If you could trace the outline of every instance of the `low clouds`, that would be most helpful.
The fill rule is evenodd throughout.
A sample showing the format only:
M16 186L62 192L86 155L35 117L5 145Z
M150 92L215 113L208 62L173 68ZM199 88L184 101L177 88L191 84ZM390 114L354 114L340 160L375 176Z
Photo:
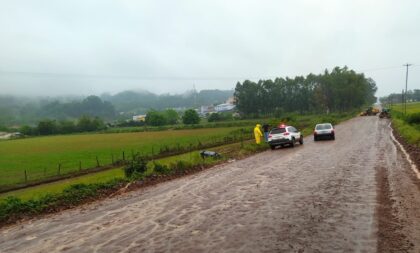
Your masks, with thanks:
M58 1L29 1L18 0L1 3L0 14L0 86L3 93L27 95L86 94L120 91L126 89L145 89L155 92L182 92L194 85L199 89L211 88L232 89L238 79L249 78L304 75L310 72L318 73L327 68L346 65L359 71L368 70L365 74L375 79L379 87L378 95L402 91L405 73L402 64L408 62L420 64L420 32L416 27L420 22L420 1L267 1ZM420 68L413 67L410 73L410 88L420 88ZM389 66L398 66L384 70L371 70Z

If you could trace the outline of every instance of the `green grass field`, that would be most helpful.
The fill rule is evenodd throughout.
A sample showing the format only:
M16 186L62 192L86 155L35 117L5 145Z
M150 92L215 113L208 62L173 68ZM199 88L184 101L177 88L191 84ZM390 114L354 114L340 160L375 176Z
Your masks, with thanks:
M32 187L1 194L0 195L0 201L1 201L10 196L17 197L23 200L38 199L48 194L53 194L60 193L65 189L72 185L81 183L88 184L107 182L113 179L120 178L125 178L123 168L115 168L109 170L90 174L40 185ZM183 154L159 159L154 161L160 164L169 166L171 163L175 163L179 161L183 161L195 164L212 164L219 161L209 158L202 160L198 151L194 151ZM241 150L241 143L234 143L211 149L224 155L224 159L228 159L234 153L236 156ZM147 175L153 173L153 162L148 162L148 169L145 174ZM252 146L253 140L244 142L245 148Z
M396 129L405 139L409 143L414 144L420 147L420 124L410 124L405 120L406 116L403 115L404 109L402 104L397 104L392 106L391 111L393 125ZM420 103L419 102L415 103L407 103L407 116L416 113L420 113Z
M416 113L420 113L420 102L416 102L414 103L407 103L407 113L409 114ZM405 111L404 110L403 104L395 104L390 108L394 111L401 112L401 113Z
M0 141L0 186L17 184L24 181L24 170L27 170L27 180L35 180L55 175L58 173L58 164L61 164L61 174L77 171L79 168L79 160L84 168L89 168L97 166L96 157L98 157L101 165L111 164L113 155L115 160L122 158L122 152L125 151L126 158L129 158L133 152L139 152L145 154L157 153L161 147L168 146L173 147L179 144L182 147L187 147L191 144L196 145L199 139L201 143L211 142L216 139L220 140L238 128L211 128L209 129L173 130L154 132L120 133L110 134L90 134L68 135L41 137L4 141Z

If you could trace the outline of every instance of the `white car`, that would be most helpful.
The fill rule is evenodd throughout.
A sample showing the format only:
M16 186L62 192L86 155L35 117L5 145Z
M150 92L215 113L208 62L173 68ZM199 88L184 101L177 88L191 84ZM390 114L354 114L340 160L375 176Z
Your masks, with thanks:
M333 125L330 123L321 123L323 124L318 124L315 126L314 133L314 141L317 141L321 139L326 138L330 139L335 140L335 131Z
M291 145L289 146L294 147L295 143L298 142L303 145L303 136L296 128L292 126L280 125L280 126L271 130L268 136L268 143L273 150L278 146Z

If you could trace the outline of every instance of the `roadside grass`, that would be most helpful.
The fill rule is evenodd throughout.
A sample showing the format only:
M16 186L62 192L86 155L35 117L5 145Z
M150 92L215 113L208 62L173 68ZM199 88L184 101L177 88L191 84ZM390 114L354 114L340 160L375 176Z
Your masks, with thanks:
M391 111L392 119L393 126L408 143L415 145L420 148L420 121L419 123L420 115L420 103L419 102L415 103L407 103L407 114L403 115L404 109L402 104L396 104L391 107Z
M109 170L95 173L73 178L61 180L56 182L44 184L28 188L26 188L2 194L0 194L0 202L6 198L10 196L18 197L23 200L38 199L48 194L52 194L61 193L65 189L72 185L77 184L91 184L105 182L109 181L113 179L117 179L124 178L124 173L122 168L118 168Z

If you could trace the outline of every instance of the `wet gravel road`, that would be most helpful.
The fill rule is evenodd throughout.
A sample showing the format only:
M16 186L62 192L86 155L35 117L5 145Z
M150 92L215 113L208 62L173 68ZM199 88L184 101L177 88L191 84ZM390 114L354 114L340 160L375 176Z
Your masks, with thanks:
M419 180L402 154L391 140L389 122L375 117L358 117L337 126L336 140L313 143L311 137L305 138L305 145L264 152L246 159L215 167L196 174L65 212L0 230L0 252L7 252L420 252L420 191Z

